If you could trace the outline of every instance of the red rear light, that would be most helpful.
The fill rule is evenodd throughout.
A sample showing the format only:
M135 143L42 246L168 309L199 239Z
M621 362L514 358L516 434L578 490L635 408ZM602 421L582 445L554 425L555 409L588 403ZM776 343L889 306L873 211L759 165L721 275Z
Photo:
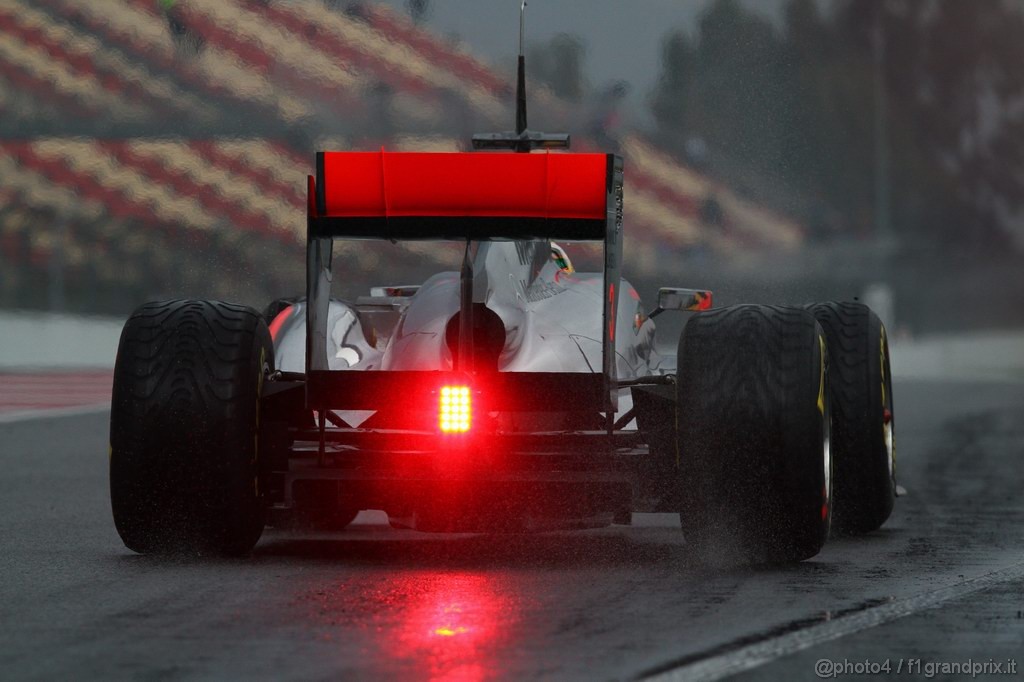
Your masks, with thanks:
M445 386L440 389L439 400L439 427L442 433L464 433L470 431L472 411L470 387L466 386Z

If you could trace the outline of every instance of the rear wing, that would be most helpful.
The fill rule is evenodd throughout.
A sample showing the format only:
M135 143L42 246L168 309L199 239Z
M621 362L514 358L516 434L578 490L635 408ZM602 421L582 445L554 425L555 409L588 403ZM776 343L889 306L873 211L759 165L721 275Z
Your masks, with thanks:
M407 153L405 152L318 152L316 158L317 172L310 224L310 236L420 240L522 240L527 239L606 240L608 218L610 177L614 172L614 156L602 154Z
M306 403L310 409L336 408L341 395L350 409L378 409L387 399L387 391L367 390L389 382L386 378L366 375L402 373L330 371L327 356L327 315L330 301L332 239L451 240L468 241L550 239L604 241L604 291L603 362L601 375L572 373L537 375L548 377L555 392L564 392L566 386L579 386L580 401L569 400L569 409L607 411L609 415L615 410L615 327L622 255L622 160L611 154L533 153L534 154L385 152L317 152L315 177L308 177Z

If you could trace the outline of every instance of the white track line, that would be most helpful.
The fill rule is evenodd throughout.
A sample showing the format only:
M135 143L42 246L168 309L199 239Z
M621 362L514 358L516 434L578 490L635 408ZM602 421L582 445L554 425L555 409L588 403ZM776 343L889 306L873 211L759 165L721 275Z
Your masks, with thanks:
M0 424L42 419L67 417L101 413L110 409L110 401L96 404L60 408L19 411L0 413Z
M652 673L640 679L658 682L704 680L716 680L743 672L822 643L849 635L946 604L977 592L1012 581L1024 579L1024 564L1017 564L1007 568L967 580L933 591L867 608L823 622L749 644L737 646L701 659L698 655L686 657L678 666Z

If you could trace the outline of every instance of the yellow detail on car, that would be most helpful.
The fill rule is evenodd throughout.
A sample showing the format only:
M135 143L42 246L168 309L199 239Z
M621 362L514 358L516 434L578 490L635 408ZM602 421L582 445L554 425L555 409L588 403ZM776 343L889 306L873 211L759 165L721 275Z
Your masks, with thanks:
M882 326L880 336L880 362L881 388L882 398L881 403L884 410L887 406L885 373L886 353L886 337L884 325Z
M824 362L826 355L826 348L824 338L819 335L820 359L820 370L819 389L817 401L817 407L820 413L824 415L825 398L824 393L824 386L825 366Z
M266 355L265 348L260 347L260 352L258 376L257 380L256 429L254 436L253 464L256 472L253 478L254 490L255 496L259 497L260 493L259 487L258 458L259 435L260 421L260 402L264 380L267 368L266 363Z

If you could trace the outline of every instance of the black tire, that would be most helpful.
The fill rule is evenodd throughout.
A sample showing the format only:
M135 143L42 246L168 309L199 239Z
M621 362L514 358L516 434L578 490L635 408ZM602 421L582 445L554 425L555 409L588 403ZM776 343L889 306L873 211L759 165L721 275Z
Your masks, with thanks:
M799 561L818 554L828 535L831 515L827 359L824 336L811 314L799 308L739 305L694 315L688 322L678 345L677 433L681 523L688 543L701 560L711 563L778 563Z
M139 553L180 552L231 556L249 553L261 535L266 513L257 467L258 447L259 401L265 376L274 369L273 348L264 318L251 308L219 302L181 300L146 304L134 312L122 331L114 373L110 442L110 494L115 526L126 546Z
M889 517L894 506L895 488L894 414L892 399L892 383L886 332L879 318L865 304L828 302L815 304L808 307L825 332L829 347L833 422L832 447L835 461L834 508L834 527L841 533L862 533L877 530Z

